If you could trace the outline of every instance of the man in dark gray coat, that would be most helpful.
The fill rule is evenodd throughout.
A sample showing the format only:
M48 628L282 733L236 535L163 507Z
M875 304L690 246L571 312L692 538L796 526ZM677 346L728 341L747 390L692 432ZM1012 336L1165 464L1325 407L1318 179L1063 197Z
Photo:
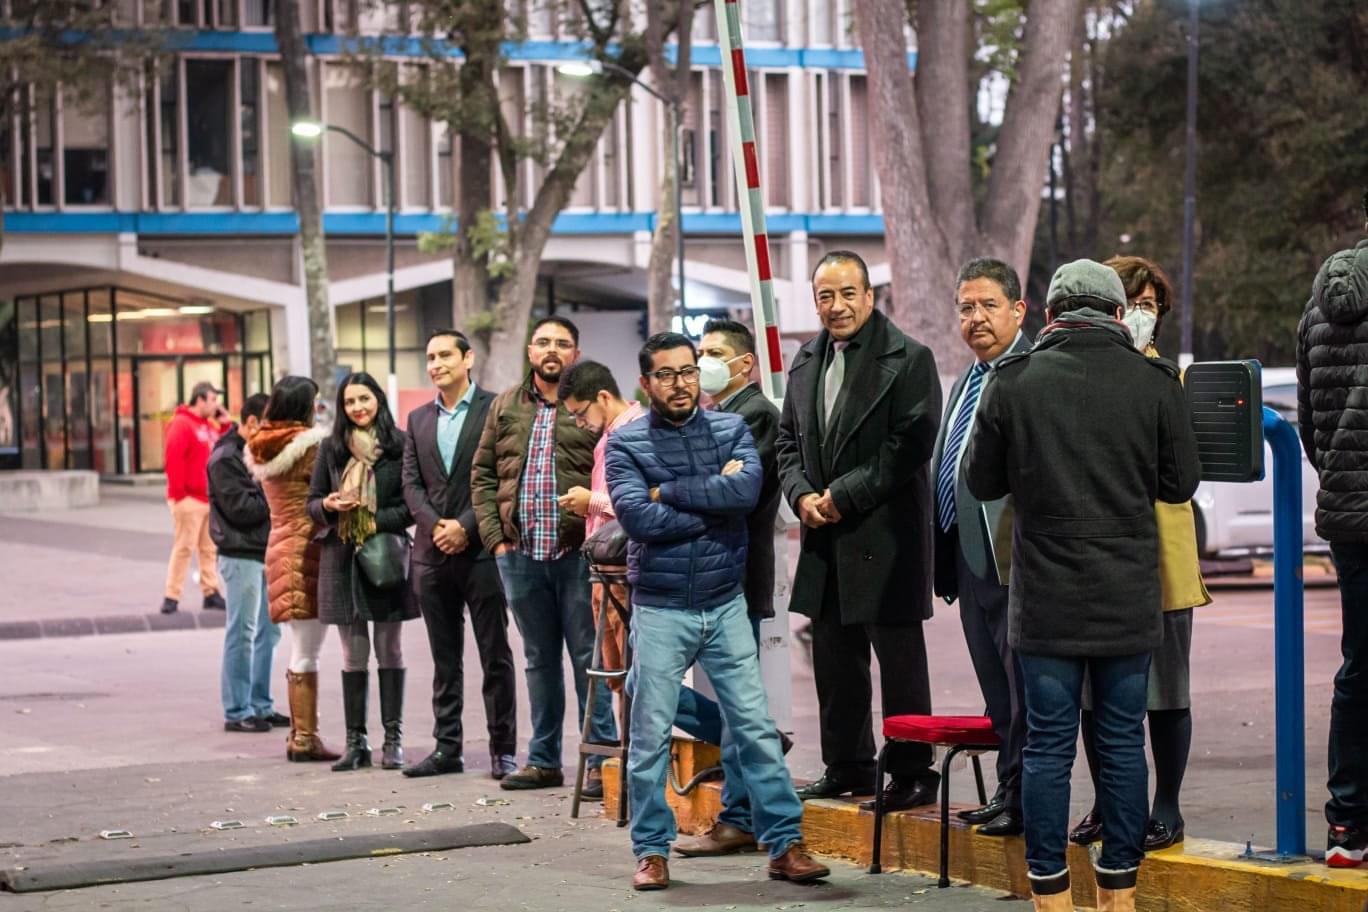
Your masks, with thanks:
M1361 240L1354 248L1334 254L1320 268L1298 332L1297 362L1300 435L1309 461L1319 472L1316 518L1317 533L1330 543L1341 594L1343 623L1342 664L1336 676L1330 721L1326 864L1335 867L1355 867L1363 862L1368 843L1368 502L1363 479L1368 461L1368 360L1363 353L1368 347L1368 240ZM1368 190L1362 203L1368 219Z
M875 764L870 667L871 645L880 660L883 715L932 712L922 622L931 616L932 548L932 496L929 465L941 415L941 387L933 355L876 311L866 265L856 253L835 250L820 259L813 276L814 301L824 330L799 350L792 363L776 449L783 493L803 524L801 550L793 587L792 610L813 619L812 653L820 713L824 776L799 791L804 799L871 793ZM883 801L887 810L935 803L938 780L930 746L902 743L889 748L886 766L892 777Z
M996 757L997 791L985 807L960 812L960 818L979 826L980 834L992 836L1013 836L1021 832L1020 771L1025 728L1022 686L1018 663L1008 640L1008 590L998 571L996 553L1012 526L1009 500L984 503L973 496L963 481L962 460L985 381L993 365L1009 355L1029 350L1030 342L1021 330L1026 311L1019 278L1013 267L997 259L979 258L964 263L956 279L955 309L961 336L975 359L953 385L935 451L933 475L936 498L935 546L936 550L935 594L952 603L958 599L961 622L974 670L1001 747Z
M1134 888L1149 814L1144 728L1150 655L1163 638L1155 500L1181 504L1195 493L1200 473L1197 444L1175 365L1137 352L1121 319L1128 301L1118 274L1102 264L1081 260L1059 267L1048 289L1047 324L1030 352L1000 360L982 394L962 469L970 492L984 502L1012 495L1015 515L1011 553L1009 638L1023 670L1027 724L1022 790L1028 872L1038 910L1072 909L1066 857L1070 779L1079 728L1081 692L1085 670L1092 679L1102 788L1103 849L1096 866L1100 908L1134 910Z
M417 528L411 560L410 583L425 622L434 663L433 700L435 748L428 757L403 772L408 777L422 777L463 771L463 701L464 612L468 608L483 670L482 690L489 741L491 777L499 780L516 771L516 688L514 664L509 640L506 603L493 557L483 545L471 498L471 465L493 397L470 377L475 355L465 335L455 330L438 330L430 335L426 350L426 369L437 391L434 401L418 407L408 416L403 465L403 494Z

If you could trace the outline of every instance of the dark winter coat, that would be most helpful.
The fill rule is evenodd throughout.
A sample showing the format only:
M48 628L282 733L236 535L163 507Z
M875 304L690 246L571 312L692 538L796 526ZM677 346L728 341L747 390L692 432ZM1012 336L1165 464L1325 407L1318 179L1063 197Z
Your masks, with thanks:
M521 538L518 511L519 491L535 413L541 406L532 393L532 376L530 372L521 384L498 395L490 406L472 468L471 495L483 545L492 552L501 542L517 548ZM597 435L577 427L575 419L562 403L558 403L555 431L556 492L562 496L573 486L590 487ZM576 551L584 542L585 519L568 511L561 511L558 532L560 548Z
M209 533L220 555L264 562L270 531L270 509L260 484L253 478L244 461L245 443L237 428L233 426L216 443L208 461L207 469L210 512Z
M1299 327L1297 353L1299 431L1310 463L1318 470L1320 483L1316 509L1316 533L1330 542L1368 542L1368 239L1353 248L1335 254L1324 263L1315 278L1311 297Z
M838 585L842 624L911 625L931 617L932 559L932 494L929 467L941 417L941 387L932 351L901 332L886 316L876 310L847 347L845 380L833 414L833 426L823 435L817 414L830 337L825 330L801 348L792 363L776 449L784 497L796 512L800 497L830 488L842 520L816 529L804 528L790 608L811 618L820 615L829 574Z
M747 518L747 527L749 536L744 588L749 613L753 617L765 619L774 617L773 596L775 581L775 523L782 496L777 465L776 445L780 412L756 385L750 384L739 391L719 410L740 415L745 421L751 433L759 454L763 475L763 481L757 505Z
M323 500L338 488L346 460L337 461L337 446L331 436L320 445L310 485L308 511L320 529L322 545L318 585L319 620L326 624L348 624L360 621L390 622L407 620L418 617L418 609L407 584L383 591L370 585L355 561L355 547L337 534L338 514L323 507ZM374 464L377 508L375 519L376 531L404 534L412 521L402 491L402 461L400 456L385 454Z
M1193 497L1201 472L1196 440L1175 365L1140 354L1118 323L1115 331L1101 328L1059 329L1043 333L1031 352L1002 359L986 381L961 471L970 490L982 502L1012 495L1015 509L1009 605L1009 641L1021 654L1057 656L1124 656L1152 651L1162 640L1160 573L1154 502L1182 503Z
M612 432L605 452L605 478L615 515L628 537L628 571L634 603L657 608L709 609L725 603L741 593L747 546L746 516L754 509L763 482L759 455L745 421L734 414L698 409L683 426L675 426L653 412ZM721 470L731 460L742 461L742 470L723 477ZM658 488L658 502L651 499L650 488Z

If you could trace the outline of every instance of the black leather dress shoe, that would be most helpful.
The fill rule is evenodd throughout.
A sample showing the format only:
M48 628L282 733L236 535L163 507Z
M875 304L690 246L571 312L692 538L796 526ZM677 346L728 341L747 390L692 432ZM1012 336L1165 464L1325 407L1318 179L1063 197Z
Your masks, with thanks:
M972 825L984 824L993 820L1006 809L1006 805L1000 797L995 796L989 803L978 808L956 812L956 817Z
M904 810L936 803L938 799L936 786L920 780L909 782L893 780L883 790L883 812L888 812ZM871 799L860 803L860 810L874 811L875 801Z
M1177 843L1184 841L1184 822L1180 816L1175 826L1171 827L1160 821L1151 819L1148 824L1145 835L1144 850L1148 852L1167 848Z
M861 794L869 794L872 790L872 783L867 781L855 781L836 778L828 774L824 774L821 778L798 789L797 793L800 800L805 801L814 799L833 798L846 795Z
M463 760L460 755L447 753L440 750L435 750L416 765L403 768L403 775L412 778L424 777L454 773L460 773L464 771Z
M1025 831L1021 811L1009 808L1004 810L992 820L977 827L977 833L984 836L993 837L1003 837L1019 835Z
M1094 807L1069 834L1069 841L1078 845L1087 846L1097 842L1101 839L1102 825L1100 814Z

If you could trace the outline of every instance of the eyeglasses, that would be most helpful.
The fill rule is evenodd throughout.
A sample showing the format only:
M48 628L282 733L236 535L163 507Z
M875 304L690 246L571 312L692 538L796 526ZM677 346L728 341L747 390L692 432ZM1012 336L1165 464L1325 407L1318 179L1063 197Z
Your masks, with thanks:
M578 422L582 422L586 421L587 412L594 404L592 400L585 404L582 408L575 410L567 408L573 418Z
M699 383L700 369L696 366L688 366L677 370L666 368L648 374L663 386L672 387L681 381L687 385L693 385Z
M560 351L565 352L573 351L576 345L572 340L543 338L537 338L532 340L531 347L542 350L546 350L554 348Z
M1138 310L1157 315L1159 310L1159 306L1157 301L1152 299L1141 299L1130 302L1126 308L1128 312Z
M991 318L1004 308L999 301L983 301L971 303L960 303L955 306L955 310L961 320L966 320L972 317L976 310L981 310L985 316Z

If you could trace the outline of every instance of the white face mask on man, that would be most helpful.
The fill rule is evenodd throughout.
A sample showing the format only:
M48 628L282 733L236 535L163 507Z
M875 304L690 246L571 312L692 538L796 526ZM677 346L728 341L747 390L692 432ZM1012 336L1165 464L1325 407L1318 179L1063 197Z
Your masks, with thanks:
M1133 337L1135 348L1143 353L1151 343L1157 322L1157 316L1153 313L1139 307L1134 307L1125 312L1122 322L1128 327Z
M732 373L728 365L744 356L739 356L725 361L711 356L704 356L698 359L698 365L700 372L700 387L702 391L710 396L715 396L723 391L732 380Z

